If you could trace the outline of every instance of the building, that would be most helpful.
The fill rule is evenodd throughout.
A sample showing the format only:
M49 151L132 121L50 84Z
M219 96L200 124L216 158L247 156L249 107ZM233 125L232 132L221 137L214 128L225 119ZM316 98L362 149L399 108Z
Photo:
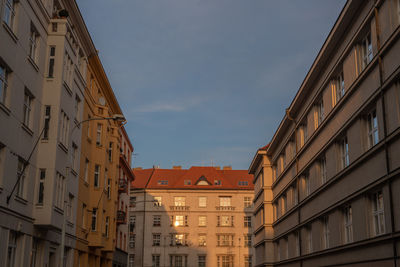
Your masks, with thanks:
M178 165L172 169L134 169L135 180L131 184L130 188L129 223L129 266L169 266L173 267L202 266L236 266L240 267L252 265L253 250L252 245L252 203L253 193L252 176L244 170L233 170L229 167L192 167L188 169L182 169Z
M392 0L371 1L349 0L342 11L268 146L258 150L248 171L255 176L255 266L397 266L400 262L398 258L400 221L400 177L399 173L400 161L400 74L400 2Z
M75 121L79 121L82 115L82 104L85 81L86 57L96 51L75 1L25 1L6 0L0 2L1 25L0 32L0 175L0 238L5 241L0 244L0 266L54 266L62 263L69 266L73 264L73 253L77 239L76 235L75 212L78 196L79 151L81 143L80 130L75 128Z
M128 207L129 203L129 185L134 179L133 171L131 167L132 155L134 149L123 125L120 129L120 143L119 168L118 173L119 177L118 182L118 191L116 225L116 238L115 249L113 257L113 267L127 267L128 259L128 240L129 236L128 227L128 221L127 219L129 211Z
M83 109L82 137L82 147L80 161L79 195L76 218L78 242L79 246L74 258L83 266L112 266L116 237L115 235L118 193L118 181L120 158L121 126L120 122L105 118L111 118L116 114L122 113L98 56L94 54L88 58L88 66L86 74L87 85L85 89Z

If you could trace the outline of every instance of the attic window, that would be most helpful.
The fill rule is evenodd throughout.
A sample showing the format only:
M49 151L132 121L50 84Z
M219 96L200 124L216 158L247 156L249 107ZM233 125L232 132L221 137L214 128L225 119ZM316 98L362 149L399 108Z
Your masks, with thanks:
M158 185L168 185L168 180L158 180Z
M248 186L248 181L239 181L238 184L240 186Z
M191 185L191 180L184 180L184 185Z
M214 180L214 185L221 185L221 183L222 185L221 180Z

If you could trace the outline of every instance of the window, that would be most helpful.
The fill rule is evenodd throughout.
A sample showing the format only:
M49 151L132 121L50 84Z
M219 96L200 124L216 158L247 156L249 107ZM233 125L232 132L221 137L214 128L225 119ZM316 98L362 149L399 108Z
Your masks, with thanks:
M50 115L51 113L51 106L45 106L45 113L44 120L44 124L43 139L48 140L49 134Z
M49 57L48 74L48 78L54 78L54 71L55 59L55 55L56 47L54 46L50 46L49 51Z
M333 88L332 94L333 106L335 106L340 100L344 95L346 91L345 92L345 88L343 72L342 72L334 79L332 90Z
M251 216L244 216L244 227L251 227Z
M238 184L240 186L248 186L248 181L239 181Z
M136 216L130 216L129 221L129 231L130 233L134 232L135 225L136 221Z
M233 227L234 225L234 216L224 215L220 216L217 216L217 226L221 226L225 227L223 226Z
M214 180L214 185L221 185L222 184L221 180Z
M23 124L29 127L31 126L31 114L33 102L34 97L33 96L28 90L25 90L24 98L23 115Z
M378 127L378 122L376 112L376 110L374 110L367 114L367 121L368 141L368 148L370 148L377 144L379 142Z
M217 258L217 267L233 267L234 265L234 256L232 255L218 255Z
M8 72L4 66L0 65L0 103L4 104L5 106L7 97L8 91L7 93L8 85Z
M206 256L204 255L199 255L198 258L198 267L206 267Z
M353 240L352 221L352 208L351 206L347 206L343 209L344 223L344 242L347 243L352 242Z
M97 227L97 208L93 208L92 213L91 231L96 231Z
M207 207L207 197L199 197L198 200L199 202L198 203L199 207Z
M158 185L168 185L168 180L158 180Z
M18 158L17 173L17 181L19 177L19 181L16 188L16 195L19 197L24 198L25 185L26 173L27 171L25 165L27 164L25 160L21 158Z
M160 246L161 244L161 234L156 233L158 234L153 234L153 246Z
M325 156L322 156L319 160L319 168L321 180L321 184L322 184L326 183L327 179L327 173L326 164L326 160Z
M161 226L161 215L153 215L153 226L157 227Z
M110 199L111 199L111 179L107 179L107 198Z
M74 143L72 143L72 151L71 155L72 159L71 158L72 168L73 170L77 170L78 168L78 148L76 144Z
M186 255L170 255L170 267L186 267L188 266L187 259L188 256Z
M321 124L324 119L324 104L322 99L321 99L315 104L314 121L314 126L316 130Z
M135 208L136 206L136 196L131 196L129 200L130 202L129 203L130 207L131 207Z
M3 20L7 26L11 29L15 28L14 27L15 15L16 1L14 0L5 0L3 19Z
M217 234L217 246L220 247L230 247L234 245L234 244L233 240L234 236L233 234Z
M60 142L66 146L68 144L69 126L69 119L65 112L63 111L61 111L60 122Z
M86 229L86 206L87 208L86 204L83 203L82 206L82 228L85 229Z
M360 53L361 69L360 71L364 70L366 67L371 61L373 57L373 53L371 39L371 35L369 32L364 38L361 43L360 46Z
M44 186L46 173L46 169L40 169L39 172L39 176L38 197L37 204L42 205L43 205L44 199Z
M100 165L95 164L97 165L95 165L94 174L94 187L97 187L98 189L99 185L100 171Z
M112 162L112 158L113 146L113 142L111 142L109 143L108 154L108 158L109 162Z
M108 216L106 217L105 226L105 236L108 237L109 237L109 227L110 217Z
M346 168L349 164L349 147L347 138L346 136L340 140L339 143L340 161L340 165L341 169L342 169Z
M248 208L252 206L252 202L251 197L244 197L244 208Z
M38 239L34 238L32 238L32 245L30 257L30 267L34 267L36 266L36 262L38 249L38 241L39 243Z
M281 209L281 215L285 214L287 210L287 198L286 193L287 192L283 193L280 199L281 201L280 205Z
M170 234L171 238L171 246L178 246L187 245L187 234Z
M75 107L74 105L75 113L75 118L78 122L80 119L80 113L81 107L80 109L81 103L81 101L79 97L77 96L79 95L75 95Z
M174 206L185 206L185 197L174 197Z
M198 237L199 246L202 247L206 246L206 234L199 234Z
M252 256L245 256L244 259L244 266L247 267L252 267Z
M188 226L188 216L186 215L177 215L176 217L175 215L175 220L174 220L174 216L170 216L172 217L172 221L174 222L173 225L177 227L182 226Z
M102 124L97 124L96 139L96 144L97 146L101 146L102 130Z
M160 196L155 196L154 199L154 206L157 207L161 207L162 203L162 197Z
M311 192L310 181L308 172L307 171L304 175L303 173L302 180L302 187L304 194L304 196L309 196Z
M191 185L191 180L184 180L184 185Z
M57 172L56 177L56 190L55 195L56 193L55 200L55 206L58 208L63 210L64 208L64 201L65 183L65 177L61 175L61 174Z
M231 197L229 196L225 196L223 197L219 197L219 202L221 207L230 207L231 205Z
M328 249L329 247L330 232L329 229L329 218L330 217L326 216L322 218L322 228L323 234L322 232L323 239L323 243L322 241L323 247L324 249Z
M281 174L284 170L286 163L285 154L281 154L279 157L278 161L279 173Z
M383 196L382 191L378 191L372 195L372 213L374 230L374 234L376 235L380 235L385 233L385 224L384 211L384 207Z
M15 267L15 263L17 246L17 241L18 235L17 237L17 232L16 232L12 230L9 231L8 242L7 259L6 266L9 267Z
M250 234L245 234L244 237L244 247L251 247L252 245L252 235Z
M68 198L66 214L66 219L70 221L71 223L73 220L73 202L74 196L71 194L69 194Z
M160 267L160 255L158 254L153 254L152 257L152 267Z
M30 34L29 45L29 55L30 59L32 59L34 63L37 63L38 53L39 34L34 26L31 24Z
M299 133L300 137L299 135L300 143L299 141L300 147L300 148L303 147L308 137L307 129L307 125L305 124L304 124L300 126L299 131Z
M86 182L88 182L88 178L89 166L89 161L86 157L85 161L84 180Z
M135 239L136 235L135 234L131 234L129 237L129 247L131 248L135 248Z
M296 256L300 256L300 236L298 231L297 230L294 234L295 236L295 250Z
M198 226L203 227L207 226L207 216L199 216L198 219Z
M307 225L305 229L306 233L306 249L307 253L311 253L313 249L312 242L312 230L311 225Z
M135 258L135 254L129 254L129 267L134 267Z

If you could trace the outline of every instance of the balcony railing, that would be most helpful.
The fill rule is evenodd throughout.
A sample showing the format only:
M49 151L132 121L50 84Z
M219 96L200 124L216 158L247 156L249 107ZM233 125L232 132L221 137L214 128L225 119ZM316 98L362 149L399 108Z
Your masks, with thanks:
M170 206L170 210L175 211L188 211L190 210L190 206Z
M128 185L127 180L123 179L119 179L118 186L118 190L121 192L127 192Z
M234 211L235 209L235 207L233 206L216 206L216 210L221 211Z
M117 224L125 224L126 222L126 215L125 211L119 210L117 212Z

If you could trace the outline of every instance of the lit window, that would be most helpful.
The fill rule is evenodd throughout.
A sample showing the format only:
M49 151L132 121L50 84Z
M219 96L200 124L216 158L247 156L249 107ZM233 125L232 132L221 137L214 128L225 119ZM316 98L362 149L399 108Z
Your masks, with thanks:
M188 216L186 215L178 215L174 216L171 216L172 222L173 222L173 226L177 227L182 226L188 226Z
M185 206L185 197L174 197L174 205L177 206Z
M161 207L162 203L162 197L160 196L155 196L154 199L154 206L157 207Z
M231 205L231 197L229 196L225 197L219 197L219 202L221 207L230 207Z
M368 140L368 148L370 148L377 144L379 142L378 127L378 122L376 112L376 110L374 110L367 114L367 120Z
M205 227L203 226L207 226L207 217L205 216L199 216L198 219L198 226Z
M383 196L382 191L378 191L372 195L372 211L374 230L374 234L376 235L380 235L385 233L385 224L384 211L384 207Z
M170 234L171 238L171 244L169 245L175 246L179 246L186 245L187 243L187 234Z
M8 94L7 90L8 88L8 72L6 68L4 66L0 65L0 103L4 104L5 106Z
M347 206L343 209L344 225L344 242L347 243L352 242L353 240L352 221L352 208L351 206Z
M201 247L207 246L206 245L206 234L199 234L198 239L200 248Z
M23 122L25 126L31 127L31 115L33 100L34 98L32 94L27 90L25 90L24 98L23 115Z
M199 203L199 207L207 207L207 197L199 197L198 199Z

